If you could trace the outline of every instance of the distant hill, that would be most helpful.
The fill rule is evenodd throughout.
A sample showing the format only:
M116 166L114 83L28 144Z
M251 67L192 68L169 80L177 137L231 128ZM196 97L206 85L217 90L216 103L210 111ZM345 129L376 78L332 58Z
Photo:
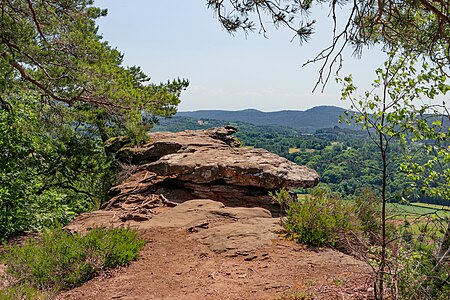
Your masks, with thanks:
M339 123L339 116L344 115L345 109L333 106L318 106L304 111L288 110L273 112L263 112L253 109L248 109L237 111L211 110L203 110L184 112L178 112L175 116L180 116L201 119L210 119L221 120L231 122L239 121L259 125L278 125L290 127L298 129L313 129L332 128L336 126L343 128L351 128L353 127L343 123Z

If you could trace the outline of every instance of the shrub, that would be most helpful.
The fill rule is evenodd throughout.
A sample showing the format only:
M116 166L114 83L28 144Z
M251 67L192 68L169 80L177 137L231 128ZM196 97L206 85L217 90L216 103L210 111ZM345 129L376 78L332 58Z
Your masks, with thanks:
M130 229L116 228L114 233L108 230L97 228L89 232L89 234L84 237L84 242L87 254L89 254L88 259L93 266L97 265L97 269L112 268L123 265L138 258L138 254L139 250L144 244L143 240L140 240L136 232Z
M361 222L362 228L363 231L370 236L374 235L379 233L381 229L381 222L380 218L381 212L381 204L380 198L370 189L365 187L360 190L358 195L354 198L356 211L357 216Z
M292 200L292 197L287 190L284 188L274 192L269 192L269 196L273 199L272 200L273 203L277 203L280 207L280 218L281 226L284 226L284 218L283 216L287 210L288 206L289 208L289 204Z
M286 229L290 237L299 242L312 246L336 246L339 239L339 235L344 231L348 230L354 226L354 218L352 218L352 207L349 202L341 200L337 195L333 193L327 188L320 186L313 190L312 194L291 204L287 211Z
M77 234L71 234L61 229L57 229L46 232L39 240L30 240L23 246L11 246L4 256L7 267L7 273L11 278L13 288L19 286L28 285L40 290L58 291L75 287L80 285L94 276L101 271L125 264L138 258L138 252L144 243L138 236L135 230L124 228L108 229L99 228L89 231L84 237Z
M386 252L387 256L387 267L384 273L385 290L387 298L394 299L431 300L450 299L450 286L448 283L450 268L447 264L441 268L436 268L436 259L433 254L433 252L428 250L424 251L413 249L415 245L411 245L411 250L406 247L401 247L394 251L390 249ZM381 247L377 246L370 249L369 253L379 257ZM380 259L372 259L369 261L373 269L379 268Z
M27 285L17 285L19 286L14 286L9 288L1 289L0 290L0 299L5 300L28 300L26 299L35 300L42 300L47 299L47 297L39 292L37 289L31 286Z

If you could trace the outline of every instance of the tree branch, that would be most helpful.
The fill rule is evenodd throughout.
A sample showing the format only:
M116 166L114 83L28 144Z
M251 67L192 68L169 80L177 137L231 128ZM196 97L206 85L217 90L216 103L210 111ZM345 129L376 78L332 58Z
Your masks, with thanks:
M434 6L429 2L426 0L419 0L425 7L433 12L439 18L445 21L445 22L450 23L450 17L441 12L439 9Z
M80 94L70 99L65 98L58 95L54 93L40 82L27 73L26 71L20 64L13 60L8 58L7 52L4 52L0 55L7 61L8 61L11 66L18 71L25 80L30 82L41 90L47 95L56 100L69 104L76 102L83 102L95 104L102 106L111 107L120 109L129 110L130 108L125 106L119 105L106 101L101 101L92 97L87 96L83 96Z
M43 40L46 41L46 39L44 33L43 33L41 28L40 23L37 18L37 16L32 4L31 0L27 0L28 4L28 6L32 14L33 19L36 26L36 28L40 35Z

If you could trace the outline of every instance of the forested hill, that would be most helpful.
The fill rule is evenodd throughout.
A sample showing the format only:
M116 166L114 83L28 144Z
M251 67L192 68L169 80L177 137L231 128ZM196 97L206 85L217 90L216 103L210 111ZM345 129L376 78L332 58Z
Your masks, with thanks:
M345 109L333 106L319 106L303 111L287 110L272 112L263 112L253 109L247 109L239 111L209 110L204 110L184 112L178 112L176 116L181 116L202 119L211 119L227 121L231 122L236 121L251 123L257 125L278 125L292 127L298 129L303 129L307 128L311 129L332 128L337 125L342 128L351 127L348 125L343 123L339 123L339 116L345 114Z

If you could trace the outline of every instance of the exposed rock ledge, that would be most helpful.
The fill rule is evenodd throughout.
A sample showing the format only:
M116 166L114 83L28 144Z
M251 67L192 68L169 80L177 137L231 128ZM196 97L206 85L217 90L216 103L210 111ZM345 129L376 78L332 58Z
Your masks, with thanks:
M314 171L304 166L300 166L265 150L246 147L239 147L239 142L230 135L238 131L233 127L228 127L175 133L162 132L148 134L151 142L144 145L132 148L124 146L125 142L122 138L110 141L108 148L115 153L120 160L136 165L133 169L133 174L121 184L111 189L112 198L103 208L110 209L130 206L137 207L136 203L140 203L140 209L149 209L156 198L161 197L160 201L179 202L194 199L210 199L220 201L229 206L259 206L271 208L271 200L267 192L283 188L314 187L319 181L319 175Z
M123 140L117 139L110 145L122 160L131 160L138 167L130 167L132 175L121 184L111 190L113 197L106 205L107 209L82 214L65 228L71 232L83 232L91 228L110 226L129 226L137 229L147 243L140 253L141 259L108 278L95 279L77 288L58 295L57 299L167 299L268 299L291 298L302 291L308 297L313 294L315 299L367 299L367 285L371 271L364 262L360 262L351 257L329 249L309 251L305 247L283 239L278 235L283 231L278 218L273 218L269 211L260 207L228 207L233 206L268 206L270 202L267 192L273 189L315 185L319 178L314 171L296 165L263 150L237 147L236 141L229 135L235 131L232 127L203 131L188 131L176 134L168 133L151 134L152 142L138 148L123 148ZM205 195L221 202L208 200L196 195ZM177 205L171 201L184 202Z
M128 219L125 224L135 227L142 231L158 228L167 228L186 232L188 237L208 246L213 252L227 256L247 255L264 246L270 246L272 240L277 238L283 230L278 219L271 216L270 212L265 209L257 207L252 208L226 207L220 202L204 199L186 201L173 208L156 207L153 214L149 215L147 220L140 220ZM115 211L97 211L90 213L85 213L79 216L65 228L71 232L83 232L91 228L102 227L106 225L113 226L120 226L123 222Z

